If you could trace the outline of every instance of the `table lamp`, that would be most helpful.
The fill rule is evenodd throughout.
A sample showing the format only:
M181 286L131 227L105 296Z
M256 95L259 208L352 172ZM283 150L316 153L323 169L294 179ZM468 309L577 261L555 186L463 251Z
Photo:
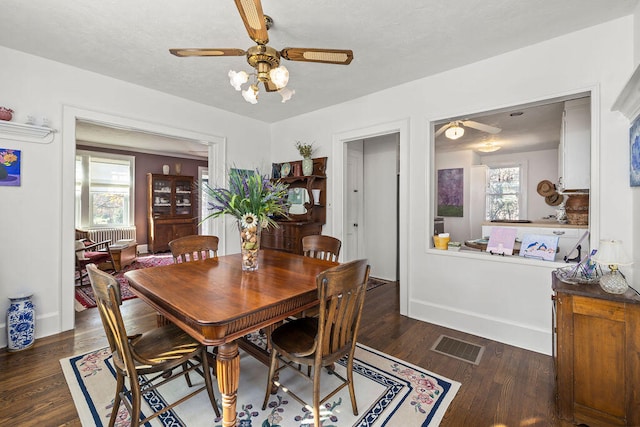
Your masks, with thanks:
M591 259L598 264L609 266L610 272L603 274L600 280L600 285L603 290L609 293L616 294L622 294L628 289L628 285L624 276L618 270L618 265L631 265L632 261L625 251L620 240L600 240L600 245L596 253Z

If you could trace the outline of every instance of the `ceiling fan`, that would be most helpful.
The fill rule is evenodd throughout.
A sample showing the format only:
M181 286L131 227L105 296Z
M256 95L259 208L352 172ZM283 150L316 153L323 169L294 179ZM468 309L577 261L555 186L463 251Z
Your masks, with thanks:
M499 133L502 129L492 126L474 121L470 120L456 120L444 125L437 130L435 134L436 138L444 132L446 137L450 139L457 139L463 136L464 130L463 126L479 130L485 132L493 134Z
M354 59L352 50L313 48L294 48L288 47L279 51L267 45L269 41L268 30L273 24L273 20L263 13L261 0L234 0L249 36L257 45L246 50L231 48L189 48L169 49L172 54L180 57L201 56L246 56L248 62L257 72L250 74L243 71L237 72L233 71L229 72L230 83L240 92L241 85L248 82L250 75L255 77L255 82L246 90L242 92L244 99L253 104L257 103L258 85L261 81L268 92L279 91L283 98L282 102L286 102L294 92L285 88L289 77L287 69L279 63L282 58L293 61L348 65Z

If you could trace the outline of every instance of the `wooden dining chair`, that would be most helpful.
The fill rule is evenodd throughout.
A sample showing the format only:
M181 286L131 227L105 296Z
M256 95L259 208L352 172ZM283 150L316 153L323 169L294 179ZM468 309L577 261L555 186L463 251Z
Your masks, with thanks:
M302 238L302 247L303 255L305 256L337 262L341 247L341 242L339 239L325 235L310 235Z
M271 348L271 360L266 391L262 409L266 408L271 393L276 387L281 388L306 407L310 406L286 386L274 381L274 376L283 369L291 367L295 373L313 381L313 413L315 426L320 426L320 405L348 385L354 415L358 414L353 381L353 359L370 268L366 260L357 260L328 269L316 277L320 306L319 317L304 317L289 321L276 328L271 334L270 340ZM322 367L327 367L333 375L341 380L341 385L324 397L320 398L320 386ZM333 364L345 355L348 356L346 371L346 379L333 370ZM306 375L300 368L300 364L312 367L313 377L307 369Z
M219 239L217 236L209 235L191 235L175 239L169 242L169 247L173 256L175 263L187 262L204 259L213 258L217 258L218 254L218 247Z
M128 336L120 310L121 301L120 284L115 278L98 269L94 264L89 264L87 269L100 315L113 356L113 362L116 373L116 391L109 423L110 427L114 426L121 402L125 405L131 415L131 426L137 427L171 409L202 391L206 390L216 417L221 415L215 400L210 369L205 347L175 325L167 325L138 335ZM185 377L189 388L194 388L188 374L195 371L204 377L204 385L186 394L175 402L141 420L141 399L142 391L147 392L181 377ZM128 388L124 383L128 378Z

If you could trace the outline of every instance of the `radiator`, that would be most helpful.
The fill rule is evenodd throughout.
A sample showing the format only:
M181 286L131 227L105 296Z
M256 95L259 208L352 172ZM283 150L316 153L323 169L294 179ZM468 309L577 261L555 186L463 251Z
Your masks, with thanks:
M119 240L126 239L131 239L136 242L136 227L119 227L117 228L107 228L95 229L87 230L89 239L94 242L99 242L107 240L110 240L113 245Z

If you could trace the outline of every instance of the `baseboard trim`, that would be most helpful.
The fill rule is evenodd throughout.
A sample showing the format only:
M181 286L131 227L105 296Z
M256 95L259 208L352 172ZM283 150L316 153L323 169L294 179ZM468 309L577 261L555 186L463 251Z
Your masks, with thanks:
M479 315L475 313L458 310L448 307L432 304L422 301L409 301L409 317L426 322L453 329L528 350L548 355L552 355L552 336L551 331L522 324L507 322L501 319Z

